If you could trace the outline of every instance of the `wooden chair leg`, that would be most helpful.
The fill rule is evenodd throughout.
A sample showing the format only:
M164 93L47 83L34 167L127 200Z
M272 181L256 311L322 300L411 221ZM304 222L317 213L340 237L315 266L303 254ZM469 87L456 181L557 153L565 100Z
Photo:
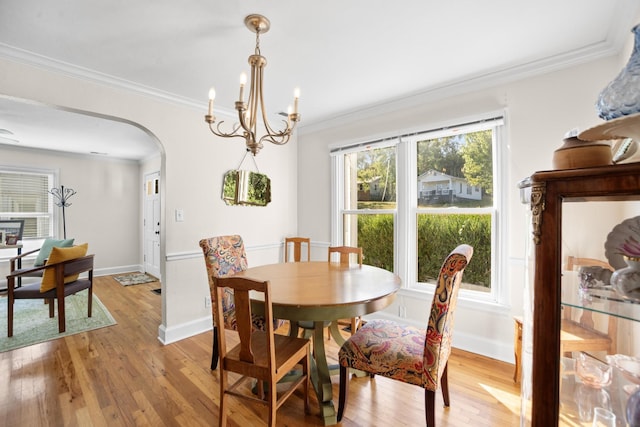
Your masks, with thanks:
M52 318L54 317L55 313L54 300L52 299L48 299L44 301L49 305L49 317Z
M92 287L89 287L88 290L88 317L92 317L92 300L93 302L92 293Z
M65 332L66 328L65 315L65 299L64 297L62 298L57 298L58 302L57 307L58 305L58 315L59 331L60 333ZM53 306L53 304L50 305Z
M440 382L444 404L444 406L448 407L450 406L450 402L448 384L448 361L444 369Z
M217 367L219 359L218 346L218 331L217 326L214 325L213 330L213 340L212 357L210 370L215 370Z
M264 381L258 380L252 388L252 393L256 394L258 399L263 400L268 400L264 398L267 396L266 395L265 390L265 386L264 388L265 383Z
M522 341L522 330L523 326L520 319L516 318L514 322L514 374L513 379L516 383L520 381L521 365Z
M228 396L225 392L228 386L228 376L227 371L221 370L220 381L220 393L219 416L219 427L226 427L227 421L227 413L226 415L227 408Z
M303 374L306 378L303 384L304 402L304 406L305 414L311 414L310 405L309 395L310 383L310 351L308 350L302 364Z
M10 293L8 299L8 337L12 337L13 335L13 321L14 301L12 293ZM9 286L13 286L13 283L10 283ZM13 280L13 277L12 279L9 280Z
M348 395L349 383L349 378L348 374L350 369L341 365L340 364L339 371L339 404L337 416L337 421L340 422L343 416L346 407Z
M269 427L276 427L277 398L277 392L276 388L277 384L275 381L269 382L269 389L267 398L269 403L269 419L268 423Z
M354 335L358 328L358 319L356 318L352 318L351 321L351 332L350 330L351 335Z
M431 391L425 388L425 407L426 427L435 427L435 391Z

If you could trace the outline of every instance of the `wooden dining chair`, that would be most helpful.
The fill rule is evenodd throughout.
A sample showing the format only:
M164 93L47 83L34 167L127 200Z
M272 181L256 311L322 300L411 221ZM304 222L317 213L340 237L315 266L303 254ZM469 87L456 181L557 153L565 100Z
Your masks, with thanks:
M289 263L290 255L290 246L294 247L293 248L293 262L302 262L302 246L306 244L306 257L305 261L311 261L311 242L310 238L300 237L285 237L284 252L284 261Z
M332 254L337 253L339 254L339 260L340 264L349 265L354 257L359 265L362 266L363 262L363 250L361 247L341 246L328 247L328 262L332 262ZM339 320L338 323L342 325L346 325L350 327L350 332L352 336L355 333L362 323L361 316L347 320Z
M216 323L216 294L214 290L215 279L230 276L238 272L246 270L248 264L244 245L242 237L238 235L227 235L201 239L199 244L203 251L212 302L213 328L213 338L211 370L215 370L218 363L218 342L219 334L218 327L222 325L227 329L236 330L236 317L233 290L229 289L224 294L224 298L221 302L222 306L223 323ZM256 329L265 330L264 318L256 314L253 318L253 324ZM276 320L275 330L285 323L281 320Z
M472 257L473 247L463 244L454 249L446 258L440 270L432 303L426 331L387 320L373 320L368 322L344 343L339 351L340 386L339 405L337 419L341 422L347 404L349 379L348 372L350 368L367 372L372 377L376 374L425 388L425 417L427 427L435 427L435 392L440 385L445 406L449 406L449 394L447 373L457 296L464 271Z
M274 334L270 282L266 281L258 281L250 278L229 276L215 279L214 292L216 296L216 324L225 323L223 302L229 289L233 291L235 302L236 326L240 341L236 346L228 350L224 330L220 334L218 342L220 361L220 391L219 426L226 427L228 399L229 395L268 406L268 426L276 426L276 411L289 396L302 384L305 413L309 414L310 352L310 343L308 339ZM264 295L264 331L255 329L252 320L253 316L251 299L256 292ZM289 383L287 389L278 396L277 386L279 381L300 364L302 368L301 375ZM258 397L253 395L250 387L244 391L237 388L251 378L257 380ZM240 378L230 385L228 372L239 374ZM265 382L269 386L265 398L264 391Z
M328 248L328 262L332 262L332 254L337 253L339 254L339 262L342 264L349 264L353 254L355 255L359 265L362 266L363 262L363 251L361 247L341 246L333 246Z

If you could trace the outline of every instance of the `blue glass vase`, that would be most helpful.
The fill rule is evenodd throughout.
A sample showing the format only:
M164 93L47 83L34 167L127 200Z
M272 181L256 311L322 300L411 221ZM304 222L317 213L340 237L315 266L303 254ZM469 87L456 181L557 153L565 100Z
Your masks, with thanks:
M640 387L634 392L632 393L627 402L626 407L626 414L627 420L629 427L640 427Z
M631 29L634 34L634 47L630 59L625 67L614 80L609 83L602 91L599 96L596 104L596 108L600 117L606 120L609 120L640 112L640 24Z

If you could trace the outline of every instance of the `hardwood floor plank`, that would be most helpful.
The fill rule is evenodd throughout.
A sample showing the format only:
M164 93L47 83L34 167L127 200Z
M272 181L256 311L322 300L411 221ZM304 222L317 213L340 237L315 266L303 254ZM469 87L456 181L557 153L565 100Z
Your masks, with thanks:
M218 371L210 371L212 333L208 332L165 346L157 341L157 332L161 319L161 296L151 291L158 287L157 283L123 287L109 276L95 278L95 292L117 321L115 325L0 354L0 425L10 427L47 426L154 426L216 426L218 421L219 389ZM439 427L464 426L485 427L519 425L519 387L512 382L513 365L454 349L449 364L450 408L443 408L441 393L436 396L436 422ZM367 377L351 379L349 405L341 426L424 426L424 391L420 388L377 376L373 380ZM311 393L311 415L304 415L301 393L297 391L278 411L278 426L322 426L317 400ZM267 410L230 397L229 426L264 425ZM329 362L336 363L338 347L333 340L326 342ZM334 376L334 401L337 407L338 379ZM226 331L229 344L237 342L234 333Z

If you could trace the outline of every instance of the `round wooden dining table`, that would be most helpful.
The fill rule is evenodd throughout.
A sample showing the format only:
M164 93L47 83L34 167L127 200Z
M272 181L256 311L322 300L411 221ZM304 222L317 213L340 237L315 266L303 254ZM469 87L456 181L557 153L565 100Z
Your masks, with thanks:
M282 263L265 265L250 268L235 275L270 282L273 313L274 318L285 319L291 322L290 335L298 335L297 321L314 321L313 345L314 355L314 368L312 372L312 380L320 405L320 413L326 425L337 424L337 416L333 402L330 371L325 352L323 333L326 321L331 321L330 330L335 341L340 345L345 341L337 327L337 320L356 317L382 310L394 301L401 282L398 276L384 269L366 265L350 265L335 263L311 261L311 262ZM258 303L255 310L260 311Z

